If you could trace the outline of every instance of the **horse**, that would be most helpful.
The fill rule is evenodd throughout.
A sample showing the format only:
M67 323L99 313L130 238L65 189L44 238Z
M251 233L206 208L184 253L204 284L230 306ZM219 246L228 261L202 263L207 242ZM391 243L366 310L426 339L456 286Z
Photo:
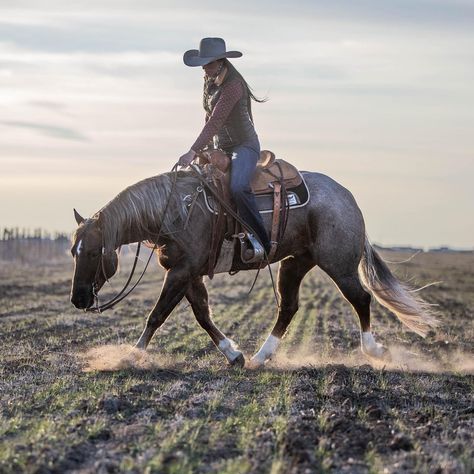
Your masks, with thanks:
M275 353L299 306L299 289L305 275L316 266L322 269L333 281L344 297L352 306L359 318L361 351L370 358L386 361L390 356L388 349L376 340L371 330L370 307L372 297L396 315L401 322L423 338L439 324L431 304L425 301L408 285L397 278L371 244L366 234L363 216L351 192L328 176L315 172L301 172L311 195L307 206L292 209L287 217L286 231L271 262L279 262L277 281L278 307L276 321L268 337L254 356L248 362L235 342L222 333L212 320L204 277L208 272L208 265L212 215L204 204L201 192L191 213L188 198L199 193L200 180L188 168L144 179L126 188L90 218L84 218L74 209L78 227L73 235L71 251L74 261L74 270L71 292L71 302L78 309L90 309L104 283L116 273L118 262L117 250L124 244L146 241L156 244L159 263L166 271L162 288L156 303L149 313L143 330L135 347L145 350L156 332L183 298L187 299L198 322L230 364L236 366L262 367ZM236 251L232 263L232 271L256 270L261 263L243 263ZM271 224L271 214L264 214L263 219L268 230Z

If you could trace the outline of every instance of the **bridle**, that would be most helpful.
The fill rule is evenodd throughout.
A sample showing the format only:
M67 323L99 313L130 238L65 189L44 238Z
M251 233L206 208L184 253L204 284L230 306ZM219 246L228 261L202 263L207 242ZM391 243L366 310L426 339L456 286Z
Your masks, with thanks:
M128 289L136 269L141 248L141 242L138 242L133 264L127 280L122 289L113 297L105 303L99 304L98 285L98 278L102 275L108 283L107 273L104 267L104 245L102 246L101 261L97 268L95 276L92 285L92 292L94 297L95 305L84 309L85 312L89 312L100 313L113 307L124 299L138 286L146 272L152 257L155 251L158 247L157 243L154 244L144 268L140 276L130 289ZM172 185L162 217L162 223L166 216L172 196L175 190L177 179L177 172L178 164L175 164L172 169L173 177ZM163 234L163 225L161 225L157 234L152 237L156 243ZM189 219L189 214L186 223L186 226Z
M118 294L117 294L109 301L100 305L99 303L98 286L97 279L101 272L107 282L108 282L103 263L103 255L101 258L101 263L98 267L92 286L92 291L96 305L85 309L86 312L91 312L100 313L111 308L124 299L135 289L142 279L147 269L157 245L155 244L151 252L144 268L141 274L133 286L127 291L127 289L133 277L139 257L141 246L141 242L138 242L137 248L133 264L128 278L125 284Z

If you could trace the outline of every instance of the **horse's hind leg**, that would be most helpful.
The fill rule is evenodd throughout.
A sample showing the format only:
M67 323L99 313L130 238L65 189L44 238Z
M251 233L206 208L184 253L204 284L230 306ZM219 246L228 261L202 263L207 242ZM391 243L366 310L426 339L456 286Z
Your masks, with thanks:
M298 309L299 291L300 285L302 280L309 270L316 265L310 253L297 257L291 257L280 262L278 277L278 292L280 296L280 306L277 320L270 334L258 352L251 359L249 366L255 368L263 366L274 354L293 317Z
M190 303L196 318L201 327L206 330L214 343L225 356L230 364L243 367L245 363L245 359L241 351L240 352L234 342L226 337L215 325L211 317L208 301L208 295L206 287L203 281L203 277L199 276L192 280L186 292L186 297Z
M347 276L336 276L330 275L344 296L354 308L359 317L361 329L361 348L363 353L371 357L380 359L389 358L389 353L381 344L376 343L371 331L370 320L370 308L371 296L363 287L360 281L358 273Z

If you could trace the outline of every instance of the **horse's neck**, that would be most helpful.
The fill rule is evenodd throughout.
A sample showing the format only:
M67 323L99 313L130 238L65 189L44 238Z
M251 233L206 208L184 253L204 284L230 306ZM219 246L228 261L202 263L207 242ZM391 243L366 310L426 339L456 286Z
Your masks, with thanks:
M125 222L117 222L116 224L121 229L119 234L120 234L119 242L116 242L117 247L129 244L148 240L155 242L157 237L159 237L161 226L161 222L156 221L151 224L144 222L139 218L142 216L135 216L135 218L131 220L125 220Z
M148 237L146 236L141 232L140 233L138 229L131 227L133 228L129 229L127 229L124 233L123 231L122 237L119 242L117 246L118 247L129 244L143 241L148 240Z
M172 231L165 226L170 225L169 215L165 220L165 225L161 222L164 213L174 215L175 211L176 203L169 204L170 196L165 182L161 190L155 197L155 191L160 183L156 183L150 178L133 186L128 192L133 192L135 196L129 196L126 191L109 203L106 207L110 206L108 214L110 220L109 224L115 227L120 231L115 234L115 243L117 247L121 245L148 240L156 242L158 235L162 234L157 243L161 244L163 239L163 235ZM149 210L150 202L153 202L153 209Z
M146 226L142 223L132 222L127 223L123 228L119 245L125 245L138 242L145 241L154 241L160 232L160 226L157 222L156 228L150 229L145 230Z

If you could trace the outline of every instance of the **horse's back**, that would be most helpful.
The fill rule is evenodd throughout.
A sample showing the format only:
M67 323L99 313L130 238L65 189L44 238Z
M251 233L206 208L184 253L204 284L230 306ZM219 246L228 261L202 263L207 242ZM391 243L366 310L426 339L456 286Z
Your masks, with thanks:
M312 202L323 206L331 202L347 207L357 206L357 204L354 197L350 191L332 178L321 173L303 171L301 172L307 184L311 194Z
M363 251L365 239L365 226L362 213L354 197L350 191L329 176L315 172L302 172L310 193L307 218L312 234L314 245L314 251L321 266L338 266L346 269L346 264L352 266L359 261Z

